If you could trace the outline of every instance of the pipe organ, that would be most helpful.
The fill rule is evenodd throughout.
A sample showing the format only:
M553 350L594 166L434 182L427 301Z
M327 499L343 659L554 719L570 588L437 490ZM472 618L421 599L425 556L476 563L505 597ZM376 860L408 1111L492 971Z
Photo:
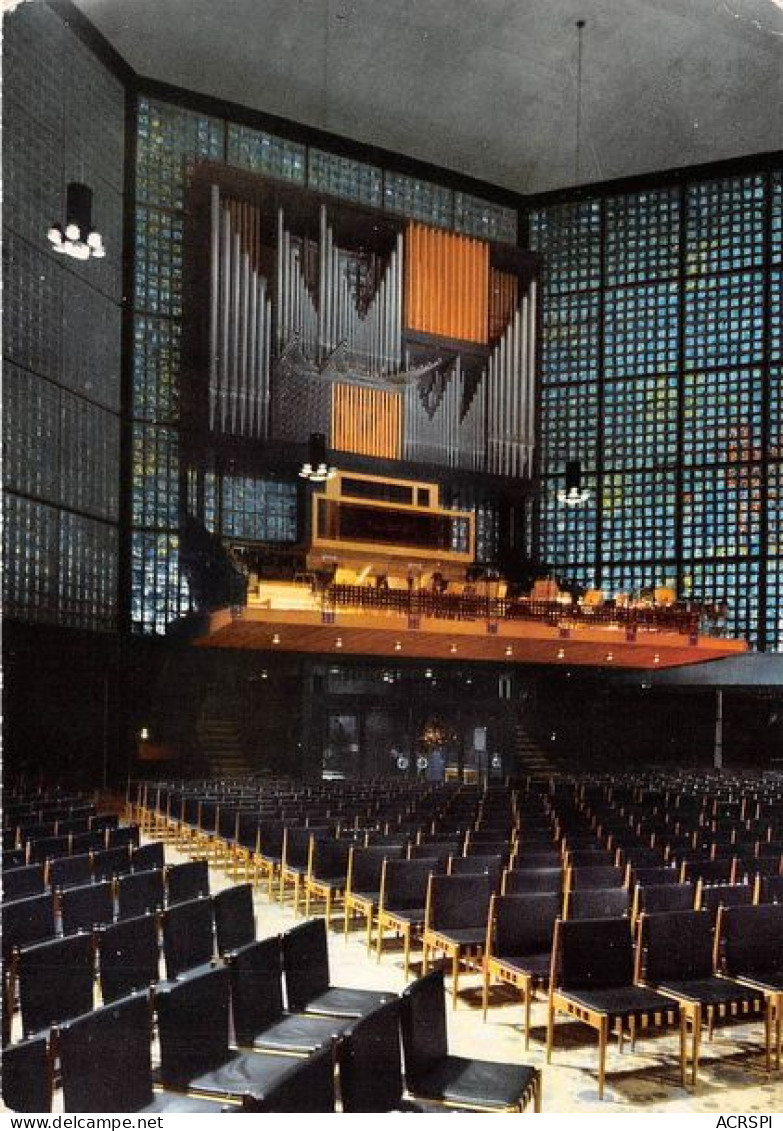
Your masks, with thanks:
M209 336L201 352L207 365L195 411L215 443L232 443L239 453L247 442L281 441L302 443L311 432L325 433L330 449L386 460L400 460L524 479L532 474L536 340L536 263L527 252L396 218L387 213L336 202L254 175L204 170L203 199L207 188L209 224L208 255L208 320L193 310L193 334Z

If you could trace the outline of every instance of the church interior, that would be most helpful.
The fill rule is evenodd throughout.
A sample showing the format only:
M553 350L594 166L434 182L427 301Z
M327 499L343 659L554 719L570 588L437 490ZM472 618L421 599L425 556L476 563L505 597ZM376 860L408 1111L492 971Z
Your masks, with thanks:
M783 1107L783 119L782 0L534 0L133 0L24 0L3 13L3 970L2 1109L67 1113L769 1113Z

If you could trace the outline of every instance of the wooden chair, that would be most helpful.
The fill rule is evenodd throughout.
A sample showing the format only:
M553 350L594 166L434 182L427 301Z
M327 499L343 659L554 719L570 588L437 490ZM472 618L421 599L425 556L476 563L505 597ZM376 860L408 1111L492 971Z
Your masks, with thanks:
M452 1005L457 1006L460 963L470 960L475 962L481 958L486 938L486 927L492 890L488 873L475 875L430 875L428 883L423 934L423 974L427 973L431 957L440 952L451 962L452 984Z

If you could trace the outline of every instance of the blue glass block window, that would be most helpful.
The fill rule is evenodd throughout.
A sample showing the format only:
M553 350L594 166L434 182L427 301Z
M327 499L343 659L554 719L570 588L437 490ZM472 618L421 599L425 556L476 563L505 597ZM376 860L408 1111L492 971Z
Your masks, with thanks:
M181 210L184 205L185 184L190 165L197 160L224 161L224 123L218 119L196 114L176 106L143 97L139 100L137 146L137 198L162 207Z
M286 180L301 184L306 182L306 151L304 145L242 125L229 122L228 127L227 158L228 164L268 174Z
M475 548L476 562L489 563L497 561L500 549L500 523L497 505L489 501L483 501L474 506L473 510L475 518Z
M674 470L648 470L634 473L611 473L604 476L601 505L602 513L602 554L607 561L633 561L673 559L676 551L675 544L676 479Z
M663 562L659 563L653 562L642 563L634 562L604 565L602 572L602 587L607 596L616 597L622 594L637 596L640 590L664 586L676 590L676 572L672 563Z
M118 536L116 528L78 515L63 512L61 516L60 537L60 583L59 588L60 622L76 627L108 630L114 627L116 610Z
M43 623L55 623L58 618L59 539L59 511L52 507L8 493L4 502L3 529L3 597L6 614L13 616L22 616L25 620Z
M435 226L452 228L454 219L453 194L451 190L431 182L386 170L384 181L384 204L385 208L410 218L419 220Z
M779 360L783 358L783 271L772 271L770 283L770 357L774 360Z
M540 440L540 457L542 473L549 475L562 474L568 459L579 457L586 466L595 466L597 446L598 388L593 384L545 386L541 391L541 410L542 426Z
M700 275L729 270L736 271L761 266L763 262L763 239L765 206L764 177L758 176L711 181L690 185L687 191L686 238L687 273Z
M181 358L181 327L179 322L137 314L134 323L133 388L134 415L137 419L161 422L172 421L178 419L180 402L179 381Z
M541 501L540 520L542 543L546 547L545 560L558 565L569 566L573 563L594 563L596 543L596 486L594 476L583 472L583 485L591 492L588 501L579 506L568 506L558 498L558 492L565 488L564 475L550 478L546 482Z
M783 459L783 368L775 366L770 369L769 377L770 403L768 448L770 459Z
M601 218L599 201L561 205L531 214L531 248L543 255L543 279L545 290L545 299L579 290L595 288L600 284L601 254L600 244Z
M677 424L678 384L676 376L661 375L609 382L604 386L604 424L603 429L604 465L610 469L658 466L677 463Z
M677 366L679 317L678 312L679 294L675 283L667 283L620 290L611 290L605 293L605 327L604 334L605 372L607 377L621 377L645 373L675 372Z
M678 273L680 226L680 199L678 190L662 190L609 199L605 204L606 228L606 277L609 285L638 283L657 278L672 277Z
M60 441L60 500L71 508L116 521L119 507L119 449L120 423L118 417L63 390L61 398Z
M541 331L541 378L543 383L588 381L597 379L599 356L599 294L565 295L557 300L547 296L544 306Z
M136 211L135 276L135 306L138 311L177 317L182 315L183 225L183 218L175 214L164 212L158 209L139 206Z
M774 652L783 652L783 559L777 559L769 562L767 574L767 598L765 614L766 624L766 650Z
M684 598L724 608L717 621L717 626L730 636L747 637L755 643L759 609L758 602L759 566L756 561L706 561L689 563L683 576L682 594Z
M6 485L26 494L51 499L58 497L60 484L59 441L60 390L44 379L38 378L7 361L3 368L3 478Z
M761 273L730 276L714 276L689 283L686 288L685 329L685 368L690 370L721 365L745 365L761 359L763 344L763 279Z
M683 459L686 464L735 462L759 459L761 455L762 403L762 374L760 369L734 371L714 371L700 374L690 373L685 375L683 413L684 428L683 441Z
M179 559L179 538L176 534L136 532L132 535L132 620L135 630L147 633L165 633L167 624L187 612L189 608L189 595L185 578L181 575Z
M383 201L383 171L378 167L311 147L308 154L308 185L317 191L331 194L341 198L380 208Z
M277 480L242 477L224 477L222 484L222 533L224 537L271 542L295 542L297 537L297 493L295 485Z
M457 191L454 195L454 230L476 237L512 244L517 244L518 219L516 210L481 199L466 193Z
M783 172L775 172L771 178L771 255L773 264L780 264L783 260Z
M783 557L783 464L775 462L769 465L768 474L768 524L767 551L769 555Z
M178 433L172 429L141 425L135 425L133 431L132 504L132 520L134 526L152 528L177 528L179 521L179 465L178 454L179 444Z
M761 548L759 519L761 506L761 479L758 467L738 465L726 468L698 468L685 471L683 483L683 553L686 558L717 557L730 557L758 554Z

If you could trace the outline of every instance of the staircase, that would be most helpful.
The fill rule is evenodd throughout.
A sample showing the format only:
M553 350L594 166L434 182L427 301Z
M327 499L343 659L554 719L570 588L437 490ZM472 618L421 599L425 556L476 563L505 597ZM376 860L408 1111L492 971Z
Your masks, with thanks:
M515 776L522 777L528 776L534 779L546 779L560 772L558 760L533 737L529 724L525 719L523 712L518 709L513 720L513 732L512 749L515 766Z
M221 778L240 777L253 772L245 751L237 713L237 704L233 703L230 697L210 692L205 698L196 728L196 735L208 775Z

